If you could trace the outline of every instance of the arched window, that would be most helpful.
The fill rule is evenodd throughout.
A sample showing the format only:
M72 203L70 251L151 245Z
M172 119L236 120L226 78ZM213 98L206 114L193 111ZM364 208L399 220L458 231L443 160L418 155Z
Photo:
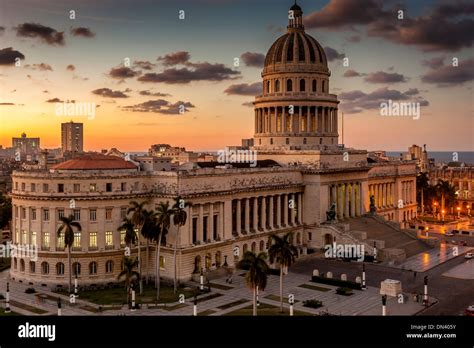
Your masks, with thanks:
M303 138L303 144L306 145L307 143L307 138Z
M322 93L325 93L326 91L326 81L322 81Z
M289 138L285 138L287 139L284 141L286 141L286 145L290 144L289 143Z
M248 249L248 248L247 244L244 244L243 247L243 253L245 253Z
M256 242L253 242L251 245L251 251L255 253L256 251Z
M302 79L300 81L300 90L301 92L305 91L305 81L306 80Z
M17 258L15 258L14 257L13 262L14 269L17 269Z
M91 262L89 265L89 274L93 275L97 274L97 263L95 262Z
M270 81L267 81L266 84L266 93L270 93Z
M35 273L35 269L36 263L32 261L30 261L29 265L30 273Z
M280 81L277 79L275 82L275 92L280 92Z
M25 262L22 258L20 261L20 271L23 272L25 271Z
M75 262L74 264L73 262L72 269L73 275L75 276L77 275L78 277L81 273L81 264L77 262Z
M259 244L259 251L263 251L265 246L265 244L263 240L261 240Z
M112 273L113 271L113 262L112 260L108 260L106 263L105 267L106 269L106 273Z
M56 264L56 274L59 275L64 275L64 271L65 267L64 268L64 263L59 262L59 263Z
M41 267L42 274L49 274L49 264L46 262L42 262Z
M274 145L273 144L273 138L270 138L270 144Z
M317 83L316 79L313 79L312 84L312 90L313 92L317 92Z
M292 80L290 79L288 79L286 84L286 88L287 92L291 92L292 90Z

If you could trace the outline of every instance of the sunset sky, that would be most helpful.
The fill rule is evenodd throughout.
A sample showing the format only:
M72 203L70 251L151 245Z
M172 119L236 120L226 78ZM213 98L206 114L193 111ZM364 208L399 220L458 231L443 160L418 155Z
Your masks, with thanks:
M216 150L228 145L239 145L240 139L253 137L254 114L251 104L254 95L260 94L263 57L274 41L286 31L291 0L175 0L171 1L131 0L41 0L0 0L0 145L11 147L11 138L24 132L33 137L40 137L42 148L60 147L60 123L72 120L84 123L85 149L89 150L116 147L123 151L146 151L153 143L167 143L186 147L192 150ZM330 59L330 92L338 95L340 112L344 111L344 143L350 147L373 150L404 150L412 144L425 144L433 151L469 151L474 149L474 101L473 91L474 69L474 1L456 1L298 0L304 12L305 30L320 42ZM421 102L420 120L407 117L381 117L379 105L389 99L407 102ZM59 116L54 113L57 100L95 103L99 106L93 119L83 116ZM185 105L187 112L179 114L178 105ZM349 67L343 66L343 57L349 58ZM404 19L397 19L399 9L403 11ZM75 10L76 19L70 19L70 10ZM234 66L235 57L240 59L240 66ZM453 68L453 57L460 62ZM19 56L21 66L14 66ZM131 66L123 65L128 57ZM181 9L186 18L179 19Z

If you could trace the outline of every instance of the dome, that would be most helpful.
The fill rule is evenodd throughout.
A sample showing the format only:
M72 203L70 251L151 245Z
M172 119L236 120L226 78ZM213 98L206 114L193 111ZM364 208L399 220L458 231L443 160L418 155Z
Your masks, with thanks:
M266 56L264 66L266 67L271 65L291 63L296 64L321 64L327 67L327 59L323 48L314 38L303 31L295 31L293 32L289 32L278 38L270 48Z
M295 2L295 3L290 9L290 10L295 11L302 11L301 7Z
M52 170L100 170L137 169L137 167L132 163L121 158L114 156L110 156L95 154L88 154L79 156L51 167Z

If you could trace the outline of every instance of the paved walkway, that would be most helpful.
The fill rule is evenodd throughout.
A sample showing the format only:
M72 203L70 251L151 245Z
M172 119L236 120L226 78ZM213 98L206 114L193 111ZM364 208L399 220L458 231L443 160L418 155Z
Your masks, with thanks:
M472 247L467 247L448 244L442 243L439 247L426 252L422 252L407 259L402 263L392 267L420 272L424 272L445 262L460 255L472 250ZM456 251L457 249L457 255L455 251Z
M469 279L474 279L474 259L471 259L457 266L442 274L443 276L452 277L450 278Z

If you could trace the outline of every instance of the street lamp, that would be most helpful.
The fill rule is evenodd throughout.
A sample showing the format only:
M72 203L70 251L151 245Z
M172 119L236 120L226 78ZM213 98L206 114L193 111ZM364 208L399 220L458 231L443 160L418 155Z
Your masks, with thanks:
M436 217L437 213L437 204L436 200L433 204L434 206L433 213L433 217Z
M468 216L470 216L470 212L471 208L470 205L467 205L466 207L468 212Z
M460 219L461 208L459 206L456 208L458 212L458 219Z
M442 221L444 225L445 219L445 211L443 208L442 213Z

